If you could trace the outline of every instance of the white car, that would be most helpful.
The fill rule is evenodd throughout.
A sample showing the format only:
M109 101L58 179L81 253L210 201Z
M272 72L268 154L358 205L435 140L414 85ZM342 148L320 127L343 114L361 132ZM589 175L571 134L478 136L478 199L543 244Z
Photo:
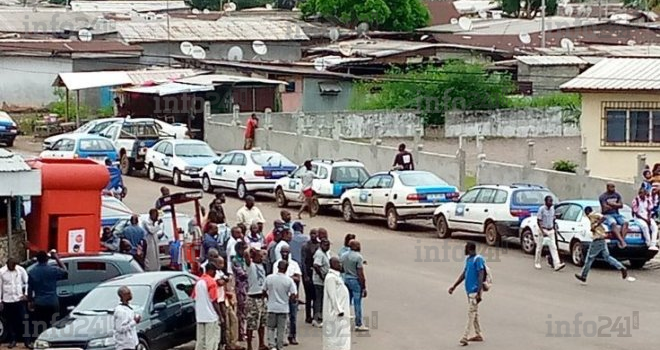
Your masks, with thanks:
M558 249L561 253L570 254L573 264L581 267L584 263L589 244L592 240L590 221L583 212L586 207L590 207L596 212L600 212L600 204L598 200L570 200L559 203L555 207ZM644 240L641 229L637 221L633 218L631 208L626 205L619 211L629 223L628 233L625 238L627 246L622 249L618 247L616 239L607 238L606 240L611 256L621 261L628 260L632 268L641 268L658 253L658 249L650 249ZM536 242L539 235L538 221L536 216L530 216L521 223L521 246L523 251L528 254L535 254ZM604 224L605 232L610 232L609 226Z
M114 164L118 163L118 155L113 143L106 138L100 136L80 133L75 134L71 134L65 135L48 148L40 153L40 158L50 158L71 159L78 158L91 159L104 165L107 159Z
M170 139L166 140L161 140L152 147L148 149L145 157L147 165L149 179L156 182L160 176L172 178L174 186L179 186L184 182L188 183L197 181L201 170L219 157L216 154L208 144L200 140L182 139Z
M512 185L479 185L468 190L458 201L444 204L437 208L433 215L433 222L440 238L450 238L453 231L458 231L485 234L487 244L493 246L499 244L503 236L512 237L519 237L520 223L527 217L537 212L538 208L543 204L546 196L550 195L556 200L556 196L543 186L524 184L516 184Z
M200 179L203 190L207 192L212 192L214 187L235 189L239 198L243 199L251 192L272 192L277 180L287 176L297 168L293 162L278 152L255 149L250 150L237 150L226 153L219 159L202 169Z
M123 120L123 118L100 118L89 121L72 132L51 136L45 139L42 144L42 149L47 150L51 148L55 143L66 136L69 136L77 134L88 134L95 135L100 133L104 129L115 122Z
M155 118L131 118L129 119L138 122L140 121L153 122L157 125L157 127L161 132L177 139L184 139L188 136L189 132L188 128L185 124L179 123L175 123L171 124Z
M363 164L357 160L343 159L338 161L330 160L316 160L312 161L312 170L318 178L313 181L314 198L311 210L315 216L321 209L341 205L340 197L347 190L360 186L370 175ZM276 182L274 188L277 205L282 208L286 207L290 202L301 202L300 195L302 189L301 176L306 170L305 166L301 166L289 176L281 178Z
M432 173L424 171L398 171L382 172L374 174L359 187L347 191L341 196L342 210L344 220L350 222L361 216L372 216L387 217L387 227L396 231L400 222L409 219L416 219L431 218L436 208L441 204L458 198L458 191L456 187L449 184Z

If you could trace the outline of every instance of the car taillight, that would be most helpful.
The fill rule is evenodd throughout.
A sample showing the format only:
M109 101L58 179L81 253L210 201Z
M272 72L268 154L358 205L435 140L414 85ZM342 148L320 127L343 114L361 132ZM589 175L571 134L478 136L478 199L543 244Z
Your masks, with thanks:
M515 217L522 218L526 217L531 215L531 214L529 210L521 209L511 209L510 212L511 215Z
M261 170L257 170L255 171L254 172L254 176L259 177L265 177L270 175L270 172L268 171Z
M410 194L407 196L407 200L412 201L422 200L426 199L426 196L421 194Z

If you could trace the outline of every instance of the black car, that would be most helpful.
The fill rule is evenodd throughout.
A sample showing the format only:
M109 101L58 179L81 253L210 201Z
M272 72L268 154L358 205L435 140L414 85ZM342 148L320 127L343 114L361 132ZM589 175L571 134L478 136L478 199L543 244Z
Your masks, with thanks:
M195 339L195 319L194 302L191 296L197 277L184 272L164 271L162 272L150 272L121 276L101 284L93 290L63 319L55 323L52 327L41 334L34 344L34 349L62 349L67 348L103 350L115 350L115 344L113 336L113 312L119 301L116 291L122 286L129 287L134 298L130 303L134 311L142 316L137 326L139 341L138 350L166 350L187 343Z
M140 266L131 255L112 253L92 253L88 254L63 256L62 255L61 260L67 269L69 278L58 281L57 286L57 292L60 304L59 320L69 313L70 309L78 304L90 291L103 282L118 276L141 272L144 272ZM0 340L4 341L7 335L5 331L7 328L5 324L4 318L0 318L1 325L0 330ZM28 273L36 264L36 260L31 260L22 264ZM55 261L50 259L49 264L54 265Z

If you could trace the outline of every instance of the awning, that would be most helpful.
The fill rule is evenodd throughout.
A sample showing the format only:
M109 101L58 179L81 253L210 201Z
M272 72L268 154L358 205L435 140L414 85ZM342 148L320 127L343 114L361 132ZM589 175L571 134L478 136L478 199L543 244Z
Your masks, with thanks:
M128 74L124 71L102 71L98 72L82 72L60 73L52 85L55 86L66 87L70 90L77 90L110 86L128 85L132 83L132 81Z
M319 88L321 93L332 94L336 94L341 92L342 90L341 86L339 84L332 82L320 82L319 84Z
M153 94L161 96L172 95L176 94L189 93L211 91L215 90L213 85L200 85L184 84L175 82L152 86L138 87L123 88L122 91L127 92L146 94Z
M260 78L220 74L207 74L205 75L201 75L177 79L176 82L188 84L203 85L217 85L226 84L249 83L256 83L276 85L285 84L289 84L283 81Z

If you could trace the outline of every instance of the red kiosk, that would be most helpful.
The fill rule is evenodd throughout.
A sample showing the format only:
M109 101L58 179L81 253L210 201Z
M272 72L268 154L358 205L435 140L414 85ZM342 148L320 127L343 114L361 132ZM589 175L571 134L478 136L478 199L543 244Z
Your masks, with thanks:
M32 210L27 219L28 237L28 249L33 252L41 250L47 251L51 249L72 254L88 252L95 252L100 250L101 191L105 188L109 180L109 173L105 166L88 159L39 159L28 162L35 169L41 169L42 179L42 196L32 199Z

